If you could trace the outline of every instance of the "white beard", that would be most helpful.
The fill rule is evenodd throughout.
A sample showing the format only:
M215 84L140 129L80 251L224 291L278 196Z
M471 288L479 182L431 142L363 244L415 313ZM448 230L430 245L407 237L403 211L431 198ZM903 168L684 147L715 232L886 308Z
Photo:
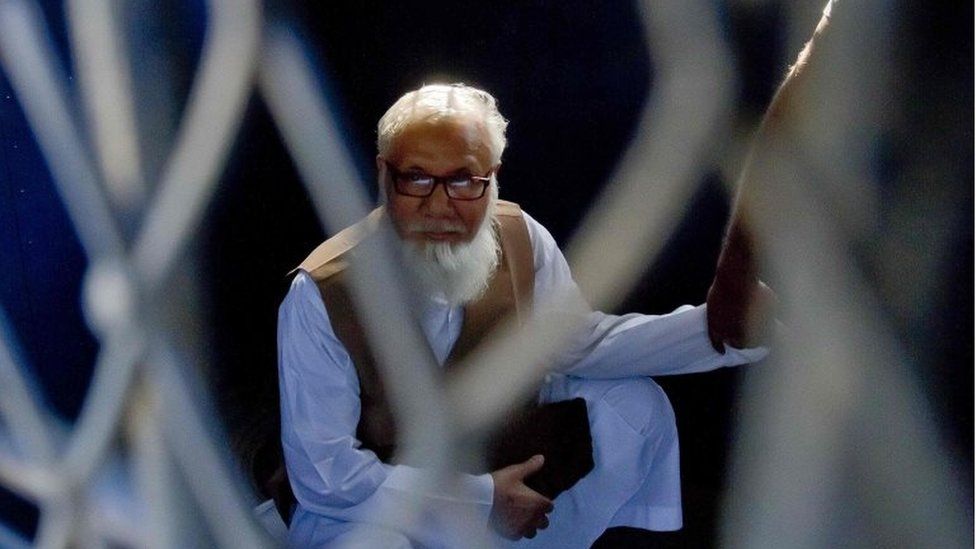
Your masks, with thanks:
M430 242L404 241L406 262L422 292L432 296L442 294L451 305L462 305L478 299L487 288L489 280L500 262L500 247L495 228L495 200L489 203L485 218L472 240L466 243ZM438 226L436 230L452 230L450 226ZM424 227L408 227L408 229L424 230Z

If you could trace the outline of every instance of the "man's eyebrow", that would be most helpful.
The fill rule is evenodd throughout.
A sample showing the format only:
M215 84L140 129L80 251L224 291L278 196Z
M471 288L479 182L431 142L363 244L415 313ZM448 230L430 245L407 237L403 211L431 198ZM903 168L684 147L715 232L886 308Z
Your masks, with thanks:
M416 164L409 164L402 168L394 167L395 170L402 173L413 173L429 174L425 169Z
M444 176L457 175L468 175L474 173L473 169L465 165L454 170L444 173ZM415 164L411 164L406 167L398 171L421 173L432 175L427 170Z

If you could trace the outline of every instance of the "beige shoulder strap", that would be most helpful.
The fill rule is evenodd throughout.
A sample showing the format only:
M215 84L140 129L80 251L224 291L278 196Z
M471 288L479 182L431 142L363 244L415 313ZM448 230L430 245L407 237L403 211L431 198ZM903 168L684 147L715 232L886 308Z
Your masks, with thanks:
M498 201L497 217L500 228L501 243L505 254L509 259L513 286L517 309L520 321L524 321L526 313L531 309L534 292L534 281L535 275L534 256L525 219L518 204L506 201Z
M367 217L341 231L321 244L312 251L299 266L292 270L289 276L299 269L306 270L315 281L323 280L345 269L347 265L342 256L375 231L381 221L384 214L384 207L380 206L372 211Z
M534 286L534 264L531 244L524 218L518 205L510 202L499 201L496 212L497 228L502 249L501 261L482 297L466 305L461 332L447 362L452 366L462 361L487 335L503 319L513 315L520 324L526 320L531 309Z

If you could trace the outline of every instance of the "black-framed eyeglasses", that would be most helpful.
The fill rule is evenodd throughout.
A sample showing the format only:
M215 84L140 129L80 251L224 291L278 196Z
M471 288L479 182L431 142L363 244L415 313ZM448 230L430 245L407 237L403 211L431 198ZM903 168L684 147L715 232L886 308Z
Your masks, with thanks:
M419 171L401 171L392 166L387 160L386 165L391 175L394 185L394 190L399 194L413 197L424 198L432 195L438 184L443 184L448 197L455 200L476 200L483 197L487 188L490 183L493 170L484 176L479 176L463 173L444 176L435 176Z

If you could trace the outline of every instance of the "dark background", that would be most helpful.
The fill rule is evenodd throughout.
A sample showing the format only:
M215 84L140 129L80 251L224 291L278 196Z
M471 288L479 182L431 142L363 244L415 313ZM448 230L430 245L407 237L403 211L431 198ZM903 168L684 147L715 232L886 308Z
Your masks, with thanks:
M297 21L367 190L374 193L375 121L399 95L428 81L461 81L491 90L511 124L501 180L501 197L519 203L565 244L635 132L636 118L654 85L654 74L632 2L545 1L440 3L412 1L398 2L322 2L273 5L268 14ZM895 49L900 76L892 93L900 117L879 148L881 196L895 202L918 193L948 192L952 199L943 215L955 216L953 241L938 268L937 316L922 318L888 315L908 350L947 440L972 484L973 335L973 114L972 6L906 1L893 3L898 29ZM213 340L207 375L233 447L246 471L262 467L267 455L254 452L260 436L276 429L275 322L277 304L287 287L286 273L325 237L262 100L254 96L193 252L201 265L202 302ZM84 324L78 304L79 286L86 262L8 80L0 70L0 298L52 410L70 422L78 415L98 346ZM685 530L657 541L699 546L712 544L737 412L735 401L742 371L735 369L658 379L675 406L681 443ZM728 199L716 168L709 166L678 230L618 311L657 313L704 300L728 215ZM746 121L760 114L796 52L785 51L786 8L772 1L752 7L721 8L725 35L735 56L738 79L737 119ZM205 11L199 3L167 1L157 7L163 15L150 29L170 58L168 70L177 77L172 91L178 105L185 98L202 38ZM35 510L0 489L4 521L28 532L33 528ZM928 162L947 167L930 189L891 184ZM45 14L69 74L71 70L60 4L45 2ZM878 268L867 254L861 267L870 280ZM884 201L878 223L889 219Z

